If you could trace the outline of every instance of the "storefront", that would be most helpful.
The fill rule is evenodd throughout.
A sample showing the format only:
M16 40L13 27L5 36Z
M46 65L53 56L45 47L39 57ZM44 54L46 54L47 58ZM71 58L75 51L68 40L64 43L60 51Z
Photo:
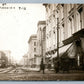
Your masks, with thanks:
M78 70L84 70L84 29L81 30L73 34L72 37L69 38L63 41L64 45L65 46L60 47L59 50L59 60L58 60L57 56L57 52L56 52L54 57L51 57L51 60L55 60L53 62L55 67L56 65L56 63L54 63L59 61L59 65L60 69L63 70L72 70L70 69L75 70L73 69Z

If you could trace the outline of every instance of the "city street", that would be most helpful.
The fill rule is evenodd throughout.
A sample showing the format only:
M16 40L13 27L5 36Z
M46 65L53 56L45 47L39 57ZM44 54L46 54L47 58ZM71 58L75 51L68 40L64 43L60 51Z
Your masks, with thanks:
M80 72L75 72L65 73L67 72L63 73L54 73L54 71L45 71L45 74L42 74L42 70L41 72L37 71L26 71L21 68L22 67L19 67L15 68L14 69L12 68L13 69L9 68L11 69L0 70L0 80L24 80L28 81L26 80L32 81L33 79L33 81L37 80L41 81L40 80L48 81L46 80L56 81L69 80L67 81L72 80L84 80L84 73L82 72L78 73Z

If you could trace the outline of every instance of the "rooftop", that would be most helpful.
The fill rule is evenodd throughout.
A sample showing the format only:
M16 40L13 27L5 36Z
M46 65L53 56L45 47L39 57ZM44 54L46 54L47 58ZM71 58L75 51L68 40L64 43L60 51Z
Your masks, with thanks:
M31 35L28 41L29 44L32 38L37 38L37 36L38 35L35 34Z
M46 21L39 21L37 25L42 25L46 24Z

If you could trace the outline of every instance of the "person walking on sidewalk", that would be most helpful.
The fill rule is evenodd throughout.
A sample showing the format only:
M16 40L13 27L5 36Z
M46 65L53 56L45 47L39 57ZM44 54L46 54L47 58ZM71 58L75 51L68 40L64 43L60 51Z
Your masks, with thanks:
M43 62L43 57L41 60L40 67L40 71L43 71L43 75L45 72L44 73L45 70L45 64Z

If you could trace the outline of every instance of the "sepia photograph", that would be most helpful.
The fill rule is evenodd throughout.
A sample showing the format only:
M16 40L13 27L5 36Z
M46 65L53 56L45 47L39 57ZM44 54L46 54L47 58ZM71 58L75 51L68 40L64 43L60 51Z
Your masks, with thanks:
M68 4L54 3L56 4L48 3L0 3L0 81L84 81L84 4Z

